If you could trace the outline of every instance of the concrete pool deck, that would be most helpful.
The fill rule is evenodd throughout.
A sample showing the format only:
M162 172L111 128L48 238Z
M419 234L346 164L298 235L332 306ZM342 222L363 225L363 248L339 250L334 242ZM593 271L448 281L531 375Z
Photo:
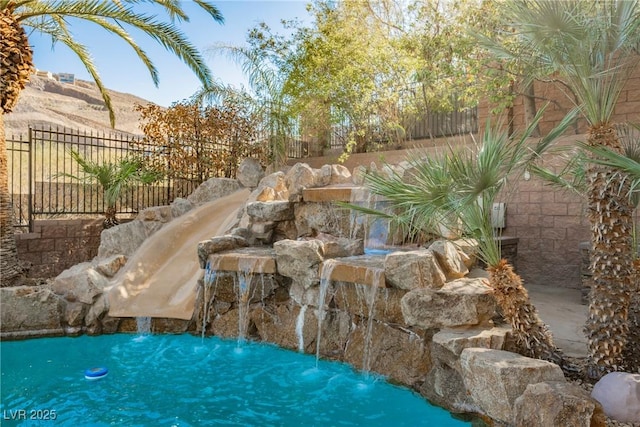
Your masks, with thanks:
M588 312L588 306L580 304L581 294L580 290L551 286L527 284L525 286L533 303L537 308L541 319L548 325L553 335L555 344L563 350L568 356L583 357L587 356L587 341L583 331Z

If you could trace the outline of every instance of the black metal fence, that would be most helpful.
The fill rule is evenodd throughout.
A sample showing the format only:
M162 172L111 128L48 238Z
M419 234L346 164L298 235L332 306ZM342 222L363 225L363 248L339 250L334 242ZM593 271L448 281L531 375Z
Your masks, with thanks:
M72 149L80 153L85 159L98 164L115 163L128 155L155 152L162 148L145 142L141 137L129 134L99 134L61 128L36 129L30 128L27 136L11 137L7 139L9 186L17 227L22 230L31 229L34 219L84 215L99 215L104 213L107 207L102 190L98 185L86 185L64 175L83 176L79 165L71 157L69 153ZM167 178L150 185L130 187L116 205L116 214L132 216L146 207L170 204L176 197L186 197L204 180L217 176L229 176L230 170L234 175L236 168L207 170L207 176L193 175L175 178L168 163L164 171ZM411 140L463 134L478 131L477 108L443 113L422 113L405 118L403 140ZM322 154L322 149L301 138L299 125L286 133L296 134L284 136L286 143L286 154L288 158L301 159ZM333 126L328 148L345 148L351 130L347 122ZM367 146L367 152L382 148L391 140L382 133L371 130L369 137L377 136L373 143ZM266 129L261 131L256 144L270 146L274 130ZM218 143L210 144L209 151L220 151L220 155L234 151L234 147ZM208 152L209 157L217 155Z
M477 107L463 108L454 103L453 111L433 112L426 110L417 113L401 114L400 122L395 130L391 129L385 129L375 117L363 130L369 146L373 146L374 150L382 145L394 142L429 139L473 133L478 132L478 114ZM344 149L356 129L346 119L339 124L332 127L329 144L330 149Z
M7 138L7 144L9 187L17 228L24 230L31 229L34 219L103 214L107 208L102 189L97 185L84 184L67 176L84 176L80 166L70 155L70 149L79 152L87 161L98 164L116 163L127 156L142 153L159 148L145 143L141 137L127 134L99 134L61 128L36 129L30 128L27 137L23 136ZM146 207L168 204L177 197L187 197L202 180L189 177L172 178L163 179L153 184L130 187L122 196L116 206L117 214L130 217ZM165 171L167 176L173 176L169 171Z

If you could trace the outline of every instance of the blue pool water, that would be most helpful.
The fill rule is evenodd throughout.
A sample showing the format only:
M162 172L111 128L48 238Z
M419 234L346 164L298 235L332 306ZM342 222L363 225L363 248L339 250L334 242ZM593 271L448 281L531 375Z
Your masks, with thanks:
M109 426L307 426L458 426L470 424L453 418L448 412L430 405L418 395L409 390L386 383L383 379L359 374L346 364L323 361L316 367L315 358L269 345L248 343L238 348L236 341L181 335L154 335L140 336L120 334L95 337L49 338L0 343L1 371L0 425L5 426L16 425ZM85 370L104 366L110 371L106 377L91 382L84 378Z

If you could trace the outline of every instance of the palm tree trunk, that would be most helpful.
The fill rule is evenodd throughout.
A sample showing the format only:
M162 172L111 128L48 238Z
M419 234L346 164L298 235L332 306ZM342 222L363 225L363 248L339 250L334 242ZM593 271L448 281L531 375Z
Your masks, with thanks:
M625 362L626 370L632 373L640 373L640 258L634 259L633 268L632 283L633 287L630 302L628 317L628 339L623 356Z
M589 218L591 225L591 240L592 248L590 260L593 280L590 293L589 314L586 325L590 359L588 374L590 378L597 379L606 373L618 370L623 366L623 351L627 342L628 325L627 321L631 290L631 274L633 254L631 230L633 229L633 207L628 197L628 190L623 183L619 174L607 167L596 165L590 168L588 175L589 181L588 200ZM614 128L607 124L590 128L588 142L592 146L601 146L620 150L620 145Z
M0 271L0 287L13 286L22 275L23 271L19 263L13 224L13 214L10 194L8 184L8 162L4 123L4 112L0 106Z
M108 206L105 213L105 219L103 222L103 229L108 229L120 224L116 216L116 206Z
M553 338L546 324L540 320L536 307L530 301L527 291L524 287L521 277L513 271L513 267L503 258L497 265L488 267L490 285L493 289L495 297L502 311L504 318L508 321L512 328L514 336L518 345L518 352L525 356L550 361L559 365L564 369L568 367L564 360L564 354L553 344ZM575 371L571 366L570 371Z

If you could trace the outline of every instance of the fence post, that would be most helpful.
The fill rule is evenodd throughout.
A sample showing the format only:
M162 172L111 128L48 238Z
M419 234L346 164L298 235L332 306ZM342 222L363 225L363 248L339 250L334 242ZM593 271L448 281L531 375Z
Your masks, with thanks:
M33 198L33 184L34 180L33 171L33 158L34 154L33 145L32 128L33 127L29 126L28 131L28 201L27 205L28 213L28 224L29 232L33 232L34 230Z

